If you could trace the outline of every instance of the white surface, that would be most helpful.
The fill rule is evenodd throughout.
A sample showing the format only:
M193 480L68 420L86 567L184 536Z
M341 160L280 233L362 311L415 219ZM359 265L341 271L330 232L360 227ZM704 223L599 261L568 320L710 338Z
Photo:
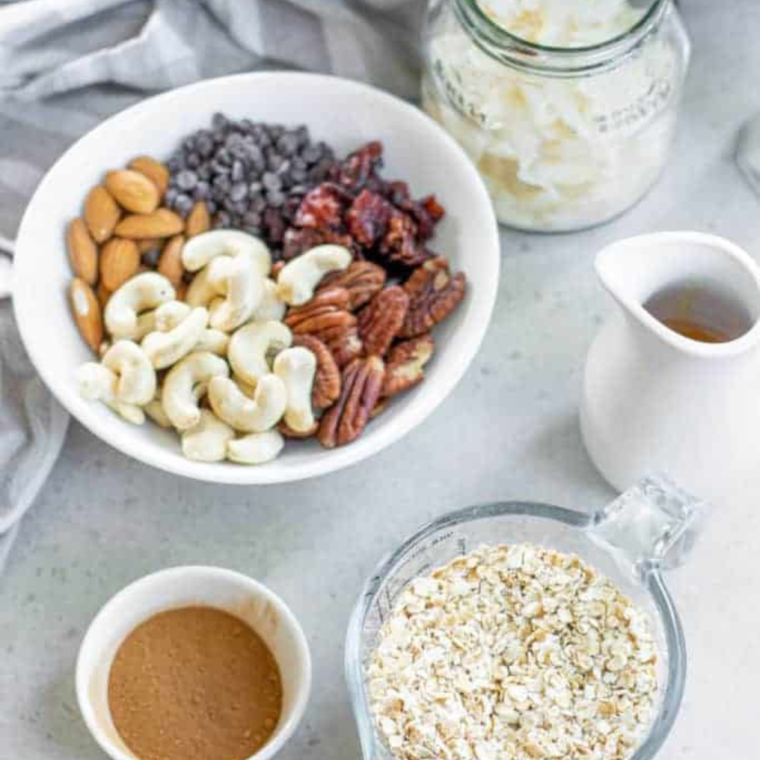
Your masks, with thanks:
M186 566L167 569L141 578L116 594L97 615L87 632L79 652L76 669L76 692L83 718L100 746L115 760L139 760L124 743L115 728L108 703L108 674L119 647L133 629L160 612L190 606L209 606L226 611L240 618L259 634L274 656L279 666L283 686L282 712L279 722L268 742L255 756L257 760L270 760L289 740L301 720L308 700L311 682L311 664L308 644L299 623L281 599L265 586L242 574L214 567Z
M611 224L584 234L546 237L504 232L500 291L494 321L475 362L450 398L419 429L368 462L318 480L276 487L223 487L194 483L145 467L115 452L74 423L58 466L25 523L0 587L0 756L4 760L105 760L79 716L73 686L74 660L85 629L101 605L126 583L150 571L175 564L204 563L233 567L262 581L282 596L303 624L312 649L315 670L311 702L301 728L277 760L359 760L359 747L343 679L343 636L358 587L383 554L427 520L449 509L487 500L519 497L590 509L613 497L584 454L577 425L580 372L591 337L614 306L597 283L592 264L595 253L616 238L656 230L693 228L730 237L757 258L760 254L760 206L730 160L739 123L759 110L760 4L753 0L718 3L711 0L686 0L686 19L692 33L694 55L674 156L661 182L641 204ZM754 760L757 756L757 678L760 667L757 538L760 533L759 482L738 498L717 505L689 562L667 578L684 622L690 661L685 699L679 719L660 757L664 760Z
M280 483L332 472L365 459L399 439L427 417L454 388L482 342L496 296L499 266L497 226L485 188L465 154L450 136L417 109L376 89L344 80L316 75L257 73L203 82L144 101L106 121L74 145L43 179L22 220L14 255L13 298L19 329L33 363L62 405L80 422L121 451L167 471L208 481L243 484ZM426 381L390 406L353 445L328 452L315 441L288 446L277 460L258 467L191 461L182 456L177 435L155 425L129 426L102 404L82 399L75 381L76 367L92 358L71 320L68 299L69 263L62 249L62 234L68 219L79 214L86 189L99 181L105 168L124 165L137 154L169 155L188 132L208 125L216 110L234 117L290 124L307 123L314 139L328 139L341 156L375 138L384 141L385 176L407 180L415 198L434 192L449 212L436 228L435 249L450 258L453 269L467 272L469 292L455 313L435 330L437 352L426 370ZM38 251L50 251L40 268Z
M623 239L602 250L595 262L602 283L618 305L592 345L585 365L580 419L583 438L590 457L611 484L622 491L652 472L665 472L683 488L715 502L731 496L739 499L757 475L760 434L760 404L757 399L760 365L760 269L748 253L721 237L691 232L668 232ZM752 326L739 337L724 344L708 344L687 339L664 326L644 307L655 294L697 286L723 296ZM699 312L698 299L692 297L695 320L722 327Z

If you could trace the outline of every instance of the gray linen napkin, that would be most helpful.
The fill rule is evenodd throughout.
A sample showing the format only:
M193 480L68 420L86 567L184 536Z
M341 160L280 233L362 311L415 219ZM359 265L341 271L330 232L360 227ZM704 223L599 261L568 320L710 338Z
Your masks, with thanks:
M108 115L126 107L152 91L168 89L205 78L254 69L290 68L332 73L369 82L407 98L416 98L418 77L418 29L426 0L28 0L8 3L0 0L0 246L15 234L25 205L43 174L69 144ZM8 303L0 304L0 573L21 517L44 482L61 448L68 418L36 377L21 346ZM3 257L0 253L0 294L3 289Z

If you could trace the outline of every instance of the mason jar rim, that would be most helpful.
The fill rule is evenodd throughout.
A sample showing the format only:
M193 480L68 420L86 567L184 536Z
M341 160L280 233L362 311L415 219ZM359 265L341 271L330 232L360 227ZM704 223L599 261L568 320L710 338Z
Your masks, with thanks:
M531 42L510 32L490 18L480 6L479 0L452 0L458 18L464 29L485 53L507 64L527 71L571 75L608 67L632 51L659 26L661 20L673 0L653 0L638 21L624 32L601 42L590 45L574 47L558 47Z

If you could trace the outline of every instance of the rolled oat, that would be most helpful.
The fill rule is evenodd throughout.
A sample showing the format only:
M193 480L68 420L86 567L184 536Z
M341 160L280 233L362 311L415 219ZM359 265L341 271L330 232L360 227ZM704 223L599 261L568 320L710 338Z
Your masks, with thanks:
M397 600L379 635L379 643L367 668L368 689L377 728L398 760L531 760L555 758L594 760L623 760L630 757L648 730L657 692L656 649L647 617L613 583L577 557L529 544L483 547L413 581Z

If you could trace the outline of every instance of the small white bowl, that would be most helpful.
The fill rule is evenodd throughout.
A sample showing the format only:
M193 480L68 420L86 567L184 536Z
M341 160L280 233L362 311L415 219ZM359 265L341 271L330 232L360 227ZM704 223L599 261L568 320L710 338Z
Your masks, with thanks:
M154 615L167 610L190 606L209 606L229 612L245 622L260 635L275 657L281 674L283 689L282 716L268 743L248 760L269 760L281 749L294 732L304 714L311 687L311 660L308 644L299 623L283 601L263 585L240 573L216 567L186 566L163 570L137 580L115 595L101 610L90 625L80 648L76 668L76 691L81 713L88 728L100 747L114 760L139 760L123 742L113 724L107 696L110 667L122 641L140 624Z
M265 72L209 80L150 98L105 121L70 148L40 183L27 209L18 234L13 267L13 298L16 319L27 351L39 374L60 402L82 425L123 453L163 470L206 481L245 484L281 483L321 475L352 465L389 446L422 422L451 392L476 354L489 323L498 288L500 256L498 230L490 199L473 164L454 140L421 110L372 87L332 77L294 73ZM85 195L108 169L123 166L139 153L166 159L187 133L208 125L215 110L237 118L308 125L314 139L329 141L342 156L371 140L384 141L385 177L408 181L415 198L434 193L447 210L429 247L450 259L453 268L466 272L469 289L462 305L435 331L436 351L422 384L395 400L352 445L329 451L313 441L288 445L278 459L263 466L194 462L182 457L177 435L152 424L130 425L101 404L81 399L75 379L77 366L93 359L77 332L70 313L67 294L71 273L65 249L65 227L70 219L80 215Z

